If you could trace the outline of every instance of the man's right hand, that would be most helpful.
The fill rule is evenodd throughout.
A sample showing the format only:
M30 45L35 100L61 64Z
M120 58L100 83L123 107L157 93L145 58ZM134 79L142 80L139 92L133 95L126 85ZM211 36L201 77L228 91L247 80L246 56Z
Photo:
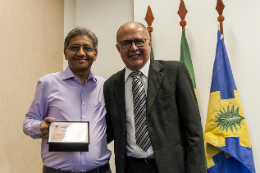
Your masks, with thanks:
M49 124L54 121L54 118L50 117L47 117L41 122L40 127L41 134L44 139L47 145L48 140L49 128Z

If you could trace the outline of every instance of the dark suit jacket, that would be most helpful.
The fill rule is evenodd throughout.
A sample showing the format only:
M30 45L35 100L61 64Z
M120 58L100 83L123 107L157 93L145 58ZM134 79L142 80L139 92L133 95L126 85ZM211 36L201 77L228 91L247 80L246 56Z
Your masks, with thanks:
M164 61L157 61L151 59L148 80L147 103L147 125L154 152L155 158L159 173L206 173L205 162L203 133L198 106L192 83L187 68L182 62ZM125 93L124 76L125 70L122 70L110 77L104 84L104 93L107 112L106 116L107 126L107 138L108 142L114 141L115 160L117 173L125 173L126 142L126 123L125 100Z

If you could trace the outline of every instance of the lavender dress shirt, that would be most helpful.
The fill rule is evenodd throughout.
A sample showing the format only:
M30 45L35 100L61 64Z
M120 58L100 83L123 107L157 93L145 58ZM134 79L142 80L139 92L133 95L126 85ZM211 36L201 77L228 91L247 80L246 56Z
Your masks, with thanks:
M50 167L57 169L75 171L83 171L90 170L108 163L112 152L107 148L106 135L106 126L105 115L106 111L104 103L103 90L103 84L106 79L96 76L90 71L89 76L84 86L82 84L79 78L76 77L72 72L68 66L65 71L49 74L46 75L39 79L34 99L25 117L23 129L24 133L35 139L40 138L42 139L41 148L41 155L44 165ZM51 117L55 118L55 121L89 121L89 126L90 134L89 138L90 142L89 147L89 152L48 152L48 146L43 139L40 132L40 123L47 117Z

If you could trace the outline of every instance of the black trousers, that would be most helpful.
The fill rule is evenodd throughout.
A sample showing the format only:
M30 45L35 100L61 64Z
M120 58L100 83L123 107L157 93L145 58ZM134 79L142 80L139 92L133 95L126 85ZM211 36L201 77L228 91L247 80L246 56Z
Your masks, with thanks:
M158 173L157 167L156 164L155 159L143 159L128 157L126 157L125 173Z

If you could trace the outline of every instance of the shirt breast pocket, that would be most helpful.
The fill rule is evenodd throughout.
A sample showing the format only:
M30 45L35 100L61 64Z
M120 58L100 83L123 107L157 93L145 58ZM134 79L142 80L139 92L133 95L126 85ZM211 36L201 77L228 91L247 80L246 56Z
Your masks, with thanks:
M104 102L96 101L93 102L94 118L94 122L98 124L103 124L105 120L105 117L106 111Z

